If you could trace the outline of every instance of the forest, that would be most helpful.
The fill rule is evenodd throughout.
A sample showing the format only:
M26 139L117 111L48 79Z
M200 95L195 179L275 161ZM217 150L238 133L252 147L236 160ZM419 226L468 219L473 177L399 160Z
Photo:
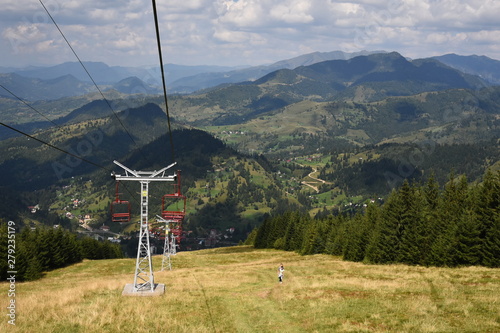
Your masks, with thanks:
M28 227L14 233L8 233L9 228L15 228L12 226L8 226L8 222L0 221L0 235L15 235L15 237L0 237L0 253L4 254L0 260L0 279L5 281L8 276L8 271L12 271L15 267L17 281L27 281L36 280L43 277L45 272L64 267L80 262L84 259L110 259L124 257L120 245L99 241L89 237L79 237L75 234L62 228L37 228L34 230ZM9 258L7 254L11 255Z
M391 192L383 204L379 205L375 202L366 205L363 211L352 215L340 214L317 218L298 212L288 212L284 214L271 216L252 232L246 242L258 248L272 248L297 252L303 255L324 254L342 256L343 260L361 262L372 264L388 264L399 263L411 265L450 267L480 265L488 267L500 267L500 173L488 170L484 175L481 183L469 183L465 176L456 177L453 173L449 176L449 180L441 187L432 174L425 183L404 181L402 185Z

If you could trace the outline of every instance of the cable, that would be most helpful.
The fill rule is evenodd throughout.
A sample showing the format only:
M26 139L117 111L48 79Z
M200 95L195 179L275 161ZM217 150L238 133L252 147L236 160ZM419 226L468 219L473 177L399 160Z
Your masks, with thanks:
M75 56L104 100L132 141L147 161L148 159L133 138L129 131L127 130L115 111L100 89L95 81L79 57L50 13L42 1L40 0L39 1L67 44ZM153 5L155 17L156 30L158 45L161 68L164 97L166 109L172 154L173 161L174 159L174 149L168 104L166 92L165 79L161 49L157 16L155 0L153 0ZM108 169L75 155L33 137L36 140L62 152L66 153L74 157L109 171ZM1 124L18 132L29 137L31 136L2 123ZM125 185L124 187L133 199L134 197Z
M162 81L164 96L165 106L167 117L169 134L171 147L172 156L172 160L175 161L175 152L174 148L172 132L171 128L169 111L167 97L164 70L161 47L161 42L159 29L158 18L156 7L156 1L152 0L152 2L155 24L157 41L159 57L161 73L162 75Z
M11 91L1 84L0 83L0 87L1 87L24 104L40 115L48 121L50 122L57 127L61 127L53 121L48 118L43 114L27 103Z
M140 200L138 200L135 196L131 191L132 190L129 190L125 184L125 183L124 184L123 182L119 184L122 185L123 189L124 187L125 189L129 194L132 199L133 200L138 204L140 204Z
M78 159L97 167L107 171L111 173L113 172L112 170L95 163L84 158L74 154L66 151L53 145L35 137L15 128L4 123L0 122L0 125L2 125L16 132L26 136L37 141L54 149ZM139 202L135 197L131 191L124 185L126 184L122 184L123 186L130 195L132 199L139 203Z
M120 119L115 111L100 89L91 75L69 42L50 13L41 0L39 1L52 21L71 50L95 86L107 104L110 109L113 113L120 124L126 132L133 143L137 146L143 156L147 161L147 158L129 132L125 127L123 123Z
M39 142L52 148L71 156L102 169L103 169L109 172L112 172L112 170L95 163L84 158L74 154L66 151L51 144L37 138L24 132L10 126L1 122L0 121L0 125L2 125L14 131L26 136Z

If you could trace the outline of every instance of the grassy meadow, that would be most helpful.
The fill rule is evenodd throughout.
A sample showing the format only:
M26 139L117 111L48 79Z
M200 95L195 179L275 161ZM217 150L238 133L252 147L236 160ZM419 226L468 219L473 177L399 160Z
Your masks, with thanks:
M41 280L16 284L16 326L7 324L8 283L0 283L0 303L3 310L0 332L237 332L500 332L500 270L480 267L470 267L455 269L393 265L377 266L343 261L339 258L325 255L301 256L294 253L271 250L259 250L244 246L190 252L181 252L172 258L172 271L155 272L155 282L167 285L165 295L155 297L129 297L121 295L124 285L133 282L135 259L88 261L50 272ZM285 278L283 284L278 284L277 267L281 262L285 267ZM161 267L161 256L156 256L153 263L156 270Z

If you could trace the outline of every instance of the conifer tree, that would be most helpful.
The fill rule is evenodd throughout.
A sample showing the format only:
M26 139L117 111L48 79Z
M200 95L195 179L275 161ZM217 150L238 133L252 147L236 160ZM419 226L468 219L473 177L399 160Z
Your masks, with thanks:
M268 243L267 241L269 232L271 227L272 219L270 216L269 218L265 219L261 225L258 229L254 244L255 248L266 248L268 247Z
M316 240L317 234L317 229L315 221L310 221L310 222L305 230L305 234L303 240L302 246L299 253L302 255L307 255L314 254L314 244Z
M448 182L445 186L442 197L439 203L438 210L438 218L434 226L436 229L436 234L431 246L429 254L428 263L435 266L448 266L452 267L456 265L454 258L456 258L456 246L457 239L456 237L458 224L466 207L467 195L467 183L465 177L461 177L457 183L453 172L452 171Z
M481 262L484 266L498 268L500 267L500 217L497 213L489 229L486 231L481 253L482 253L482 260Z
M427 181L423 191L426 202L426 206L429 207L429 211L433 211L437 208L439 201L439 184L435 179L435 175L433 171Z
M0 258L0 280L4 282L7 277L8 266L8 256L7 258L8 250L8 230L7 223L4 221L0 220L0 253L4 255Z
M315 249L315 253L323 253L325 252L328 235L329 229L330 231L330 223L331 222L326 219L320 219L322 220L318 220L318 223L319 237L317 245Z
M303 238L304 229L304 225L305 221L302 215L298 212L294 212L294 213L290 215L290 220L286 229L284 238L285 240L284 249L288 251L298 251L301 249Z
M47 271L52 269L51 264L52 264L51 255L51 246L52 240L51 235L48 231L53 231L53 229L41 229L37 228L30 236L30 237L36 245L37 250L39 259L43 269L43 271Z
M23 265L21 273L19 272L21 276L23 281L31 281L39 279L43 276L43 268L35 250L35 247L33 243L25 242L21 242L19 249L19 255L18 257L22 258Z
M381 215L380 223L376 226L369 243L366 253L366 260L373 263L391 263L395 262L399 248L400 221L401 219L401 205L397 190L393 190L387 199L382 210Z
M481 264L490 267L500 267L500 180L500 171L494 175L489 169L485 175L482 183L478 191L478 196L476 210L480 224L479 229L479 236L481 240Z
M68 253L68 263L71 264L80 262L83 259L81 247L77 239L75 234L70 234L72 233L67 232L64 250Z
M401 224L405 226L401 232L400 245L397 261L403 263L415 265L424 263L426 254L428 250L428 228L425 216L425 210L426 200L420 189L416 187L412 187L408 192L403 194L402 201L402 207L403 211Z
M253 245L255 248L255 240L257 235L258 229L259 228L254 228L250 233L245 241L244 240L244 245Z
M364 257L364 252L362 247L363 233L364 233L363 220L362 216L360 214L356 214L346 225L346 242L345 246L343 250L343 259L350 261L362 261Z
M280 249L284 249L285 245L285 240L286 230L288 229L288 225L294 220L294 212L286 212L284 215L278 216L273 219L274 223L271 231L270 239L272 243L271 246ZM277 245L278 247L273 246L276 241L278 241Z
M325 247L325 253L332 255L342 255L345 244L346 235L347 233L346 229L346 225L343 214L335 218L331 226L327 236L327 241Z
M286 236L286 247L289 251L293 251L300 252L304 239L307 227L310 223L310 219L309 215L296 212L294 215L294 219L295 223L289 223L288 233Z
M426 234L423 238L423 244L421 244L421 249L423 253L421 264L426 265L431 265L432 257L431 259L430 252L433 244L436 240L443 230L443 223L441 220L441 215L439 214L440 196L439 185L435 179L434 173L432 173L423 188L423 192L425 200L423 215L423 221L422 232Z
M477 216L472 210L464 213L457 226L456 242L455 257L453 262L458 265L476 265L480 263L481 255L481 243L479 225Z
M52 243L51 250L52 254L51 257L52 259L51 268L59 268L63 267L68 264L69 253L67 252L66 245L66 234L61 227L52 232Z

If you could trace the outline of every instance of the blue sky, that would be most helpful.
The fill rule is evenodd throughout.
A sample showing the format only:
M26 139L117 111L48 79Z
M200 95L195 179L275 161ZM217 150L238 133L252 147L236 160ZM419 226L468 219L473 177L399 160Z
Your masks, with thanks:
M157 0L164 57L164 62L186 65L217 65L226 66L266 64L312 52L377 50L396 51L407 57L416 58L453 53L464 55L477 54L500 60L500 0L350 0L344 1L314 0ZM110 65L133 66L156 65L158 61L151 0L42 0L82 60L87 61L102 61ZM76 59L38 0L0 0L0 66L53 65Z

